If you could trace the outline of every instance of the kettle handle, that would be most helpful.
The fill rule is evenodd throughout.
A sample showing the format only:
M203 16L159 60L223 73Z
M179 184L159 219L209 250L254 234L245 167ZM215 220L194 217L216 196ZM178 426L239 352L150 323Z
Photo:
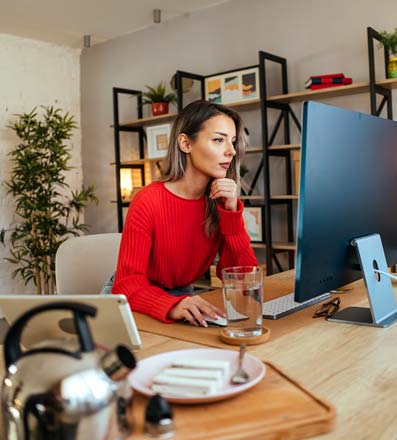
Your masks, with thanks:
M45 311L58 310L69 310L73 312L74 323L80 345L80 352L90 352L94 350L95 346L91 334L89 326L86 320L87 316L95 317L97 312L96 308L85 304L74 302L66 302L56 302L34 307L19 317L13 324L7 332L4 342L4 351L5 363L7 368L23 356L39 352L58 352L75 357L79 357L78 352L74 353L63 349L44 347L40 349L35 349L24 351L21 348L21 338L22 332L28 321L33 317Z

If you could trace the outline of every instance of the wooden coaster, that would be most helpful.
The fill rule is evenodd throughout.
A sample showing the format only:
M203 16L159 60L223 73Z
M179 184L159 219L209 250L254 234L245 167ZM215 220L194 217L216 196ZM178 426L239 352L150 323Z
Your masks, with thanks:
M258 336L246 337L233 337L227 334L227 329L222 329L219 336L221 341L227 344L234 345L246 344L247 345L253 345L263 343L267 341L270 337L270 329L262 326L262 335Z

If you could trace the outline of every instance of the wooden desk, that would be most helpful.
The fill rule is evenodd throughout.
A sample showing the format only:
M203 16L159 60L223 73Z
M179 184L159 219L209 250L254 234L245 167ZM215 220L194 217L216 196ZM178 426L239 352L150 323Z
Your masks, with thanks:
M328 322L321 318L311 319L314 306L276 321L265 320L265 325L272 329L272 336L267 343L249 347L249 352L261 359L266 359L278 365L286 372L316 394L336 406L337 413L336 428L329 434L319 437L324 440L339 439L381 439L388 440L397 439L397 420L395 416L397 405L397 324L385 329ZM199 328L177 324L162 324L148 317L137 316L138 328L193 342L200 342L205 345L234 348L221 343L217 336L219 330ZM282 274L265 279L265 296L269 299L290 291L292 285L291 274ZM341 308L354 304L365 306L367 301L362 280L352 284L353 290L339 295L342 301ZM221 293L216 291L205 295L213 302L219 303Z
M327 400L337 408L336 428L330 433L316 438L323 440L348 440L377 439L392 440L397 439L397 419L395 415L397 404L397 325L383 329L332 323L319 319L311 319L312 310L307 309L277 321L265 321L268 326L272 328L272 336L266 344L249 347L249 352L263 360L267 360L281 367L282 370L317 395ZM141 332L144 348L136 353L139 360L158 353L180 349L200 347L196 342L201 340L203 345L223 346L218 340L216 329L204 329L174 324L162 324L150 318L136 315L137 322ZM273 277L267 278L265 282L265 296L269 299L283 293L287 293L291 287L291 278L289 274L283 274ZM341 294L342 308L353 303L366 304L362 283L355 283L353 292ZM134 413L138 423L142 423L143 413L141 404L141 410ZM188 410L177 408L176 420ZM145 438L136 431L131 439ZM211 430L209 430L207 439L211 440ZM172 333L172 338L166 337L166 333ZM216 291L211 298L218 298ZM250 439L258 438L251 434ZM236 347L225 346L231 350ZM209 428L203 424L203 430ZM165 335L158 335L162 330ZM182 438L177 435L175 439Z

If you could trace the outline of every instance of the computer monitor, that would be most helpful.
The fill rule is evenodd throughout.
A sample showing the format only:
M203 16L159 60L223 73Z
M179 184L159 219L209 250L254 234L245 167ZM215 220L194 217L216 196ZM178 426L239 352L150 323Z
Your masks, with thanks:
M303 107L302 130L300 188L298 209L295 301L300 302L310 299L358 279L362 277L355 249L351 244L352 239L376 233L380 234L388 265L396 264L397 260L397 122L316 102L304 102Z

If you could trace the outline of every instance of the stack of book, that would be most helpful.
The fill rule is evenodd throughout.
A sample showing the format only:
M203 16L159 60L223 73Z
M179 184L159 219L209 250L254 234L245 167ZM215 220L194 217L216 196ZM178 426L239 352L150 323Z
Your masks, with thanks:
M305 82L305 88L309 88L312 90L322 89L325 88L334 87L352 84L352 78L345 77L343 73L331 73L333 74L328 74L312 76Z

